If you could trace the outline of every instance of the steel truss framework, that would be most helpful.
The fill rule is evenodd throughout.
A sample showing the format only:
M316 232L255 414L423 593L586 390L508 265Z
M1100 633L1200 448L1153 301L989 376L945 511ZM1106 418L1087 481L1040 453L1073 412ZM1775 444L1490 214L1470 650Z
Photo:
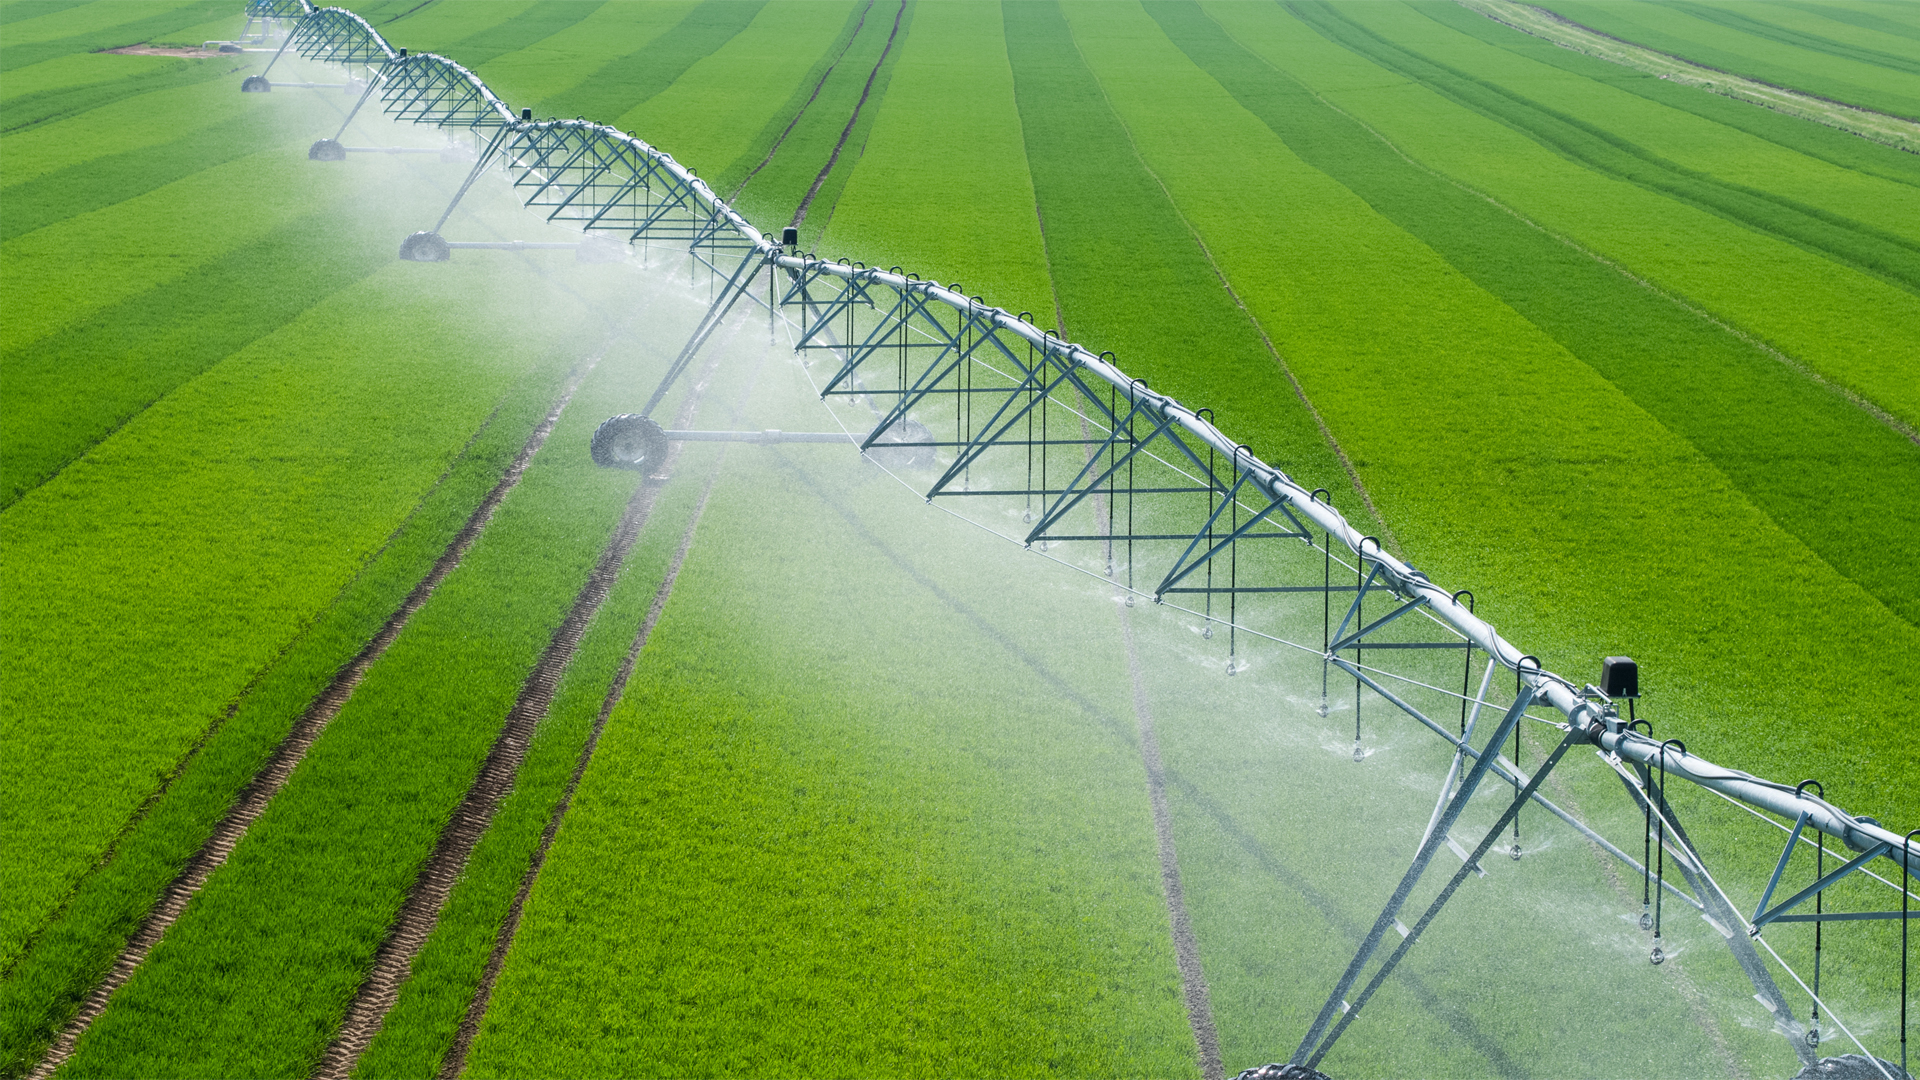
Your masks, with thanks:
M497 165L525 204L555 222L632 243L668 245L713 274L713 303L645 407L651 414L705 342L742 301L788 323L823 399L866 453L901 464L930 503L993 505L1021 523L1011 538L1043 551L1073 544L1128 598L1187 609L1228 634L1228 674L1243 636L1291 645L1320 657L1323 716L1334 670L1352 682L1358 756L1363 690L1453 746L1454 760L1419 848L1372 929L1291 1058L1316 1066L1463 882L1529 804L1556 816L1651 882L1650 862L1672 857L1684 883L1648 884L1655 915L1669 893L1713 923L1803 1061L1815 1061L1815 1047L1755 945L1800 982L1763 937L1772 923L1907 918L1907 876L1920 867L1920 829L1903 836L1806 790L1719 766L1621 716L1606 695L1547 670L1475 614L1471 595L1449 592L1350 524L1321 489L1311 489L1218 430L1211 417L1130 377L1114 362L962 291L900 272L820 259L779 245L745 221L690 170L633 135L584 120L541 120L515 114L466 69L437 55L397 52L356 15L331 7L306 12L286 42L299 56L360 71L390 117L475 133L478 158L434 232L478 179ZM1666 797L1675 780L1705 789L1754 813L1792 822L1785 850L1751 918L1735 907ZM1574 747L1587 747L1617 773L1649 831L1639 860L1540 794L1541 782ZM1832 913L1821 907L1825 890L1881 859L1892 861L1902 911ZM1815 837L1836 839L1853 857L1779 903L1772 902L1792 852ZM1514 789L1506 811L1469 854L1451 837L1468 800L1489 776ZM1441 846L1461 854L1461 866L1409 931L1398 916ZM1530 774L1500 751L1524 719L1553 723L1560 742ZM1264 618L1298 625L1318 613L1319 643L1260 630ZM1458 703L1458 719L1417 703L1413 686ZM1513 671L1516 689L1508 706L1494 702L1495 671ZM1441 666L1462 674L1458 693L1433 684ZM1395 951L1375 962L1390 927L1404 931ZM1475 733L1487 705L1501 715L1484 739ZM1906 966L1902 953L1902 1067L1905 1055ZM1471 674L1486 660L1476 693Z

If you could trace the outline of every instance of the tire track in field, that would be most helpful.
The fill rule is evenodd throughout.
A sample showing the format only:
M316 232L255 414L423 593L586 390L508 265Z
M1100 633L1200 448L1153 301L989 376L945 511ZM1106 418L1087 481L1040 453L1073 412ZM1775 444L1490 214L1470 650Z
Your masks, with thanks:
M63 918L90 878L112 863L149 813L158 805L207 745L237 715L254 691L276 671L280 664L302 644L322 620L317 616L255 673L179 760L163 775L157 788L141 802L101 855L74 884L60 902L25 941L16 957L0 973L0 979L5 979L24 961L48 928ZM376 550L363 561L353 577L343 584L323 611L332 610L364 577L410 527L422 508L466 460L474 445L489 431L501 411L497 404L440 476Z
M382 1026L471 857L515 783L539 724L548 714L559 685L596 613L610 594L680 455L683 443L671 443L663 473L646 477L631 497L616 531L524 684L480 770L419 873L335 1035L312 1074L318 1080L347 1080ZM478 1023L530 887L612 709L622 693L635 660L671 589L725 458L723 449L649 614L610 689L569 782L548 824L511 908L448 1058L457 1074ZM683 429L692 419L701 395L721 356L717 350L671 425Z
M507 494L515 487L582 382L604 355L605 345L567 383L561 395L507 469L429 571L371 640L335 674L252 778L206 840L166 889L109 970L29 1075L32 1080L49 1078L73 1053L81 1037L108 1006L116 992L133 976L214 872L222 866L287 781L322 732L346 704L368 670L381 657L484 530Z
M867 0L853 31L833 60L822 74L806 101L776 138L761 161L736 186L728 197L729 201L737 201L747 184L771 162L785 141L817 98L825 84L857 39L872 8L874 0Z
M796 228L803 224L811 204L837 163L846 143L858 121L861 113L870 96L873 86L895 43L908 0L900 0L888 38L863 87L862 92L827 161L818 173L806 194L800 203L790 224Z
M620 701L639 658L669 599L725 460L725 448L713 467L655 596L609 688L560 799L556 802L499 931L467 1011L456 1030L455 1038L436 1076L444 1080L453 1080L460 1075L491 1000L492 992L522 920L525 905L558 830L595 751L613 709ZM675 444L669 453L666 472L671 472L679 457L681 444ZM684 412L677 427L691 420Z

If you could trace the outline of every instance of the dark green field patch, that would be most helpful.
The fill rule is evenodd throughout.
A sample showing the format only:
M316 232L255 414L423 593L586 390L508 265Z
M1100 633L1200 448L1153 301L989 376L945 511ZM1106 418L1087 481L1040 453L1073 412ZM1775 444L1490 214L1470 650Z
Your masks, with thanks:
M235 14L233 5L222 0L193 0L148 17L115 23L54 40L0 46L0 72L6 72L65 55L143 43L176 31Z
M706 0L683 20L636 51L607 62L571 88L536 105L536 113L564 116L569 113L597 119L616 117L667 88L691 66L726 43L751 23L767 0Z
M44 91L22 93L4 100L4 121L0 123L0 134L11 133L40 124L62 119L136 95L219 79L233 73L234 65L230 59L177 60L161 68L139 72L122 78ZM11 218L13 210L9 193L5 210L0 219Z
M0 402L0 509L8 506L159 397L246 344L281 327L320 299L390 264L389 254L363 246L339 244L336 226L344 203L287 223L283 231L240 248L185 277L89 315L80 323L3 358L5 392Z
M1920 245L1891 232L1777 195L1685 168L1613 132L1531 100L1509 88L1435 61L1391 42L1329 3L1288 2L1287 9L1329 40L1459 104L1520 131L1538 143L1579 164L1776 237L1871 274L1913 292L1920 292Z
M714 180L716 190L724 193L729 200L737 203L741 188L778 148L784 146L784 141L825 91L825 82L845 58L855 39L875 10L876 0L864 0L851 9L839 33L797 85L788 100L768 121L741 156Z
M1744 132L1790 150L1841 167L1909 185L1920 186L1920 157L1828 126L1813 123L1720 94L1709 93L1581 53L1528 34L1521 33L1454 3L1417 5L1421 13L1443 25L1510 52Z
M1787 5L1797 10L1806 11L1839 23L1920 42L1920 26L1883 17L1875 12L1864 11L1829 3L1792 3Z
M1618 386L1668 428L1687 438L1774 520L1909 622L1920 623L1920 584L1885 557L1920 532L1920 503L1908 494L1920 488L1920 447L1725 329L1709 323L1478 196L1414 165L1235 41L1193 3L1150 2L1148 9L1175 43L1305 160L1346 186Z
M601 3L588 0L543 0L499 25L483 30L447 46L447 53L471 71L501 55L531 46L582 21L601 7Z
M742 186L738 202L745 213L799 223L803 203L808 217L802 224L801 244L810 245L823 232L886 93L899 43L910 30L913 7L911 0L882 0L874 4L819 92L782 141L777 154Z
M89 2L91 0L15 0L0 7L0 27L20 21L77 7Z
M5 188L5 214L0 216L0 243L54 223L119 203L203 170L253 154L270 141L277 122L273 115L262 111L239 120L193 130L168 143L91 160ZM217 228L217 211L210 212L208 228Z
M1677 0L1667 0L1670 6L1705 22L1756 37L1793 47L1807 49L1853 61L1920 76L1920 59L1867 48L1800 31L1790 30L1740 12L1716 6Z
M1339 477L1341 466L1249 321L1227 292L1183 220L1132 150L1129 139L1073 45L1069 27L1056 4L1020 1L1003 4L1016 94L1054 285L1063 317L1090 348L1111 347L1125 369L1194 407L1213 406L1218 426L1245 439L1261 458L1303 476ZM1335 501L1359 521L1355 498L1342 490Z

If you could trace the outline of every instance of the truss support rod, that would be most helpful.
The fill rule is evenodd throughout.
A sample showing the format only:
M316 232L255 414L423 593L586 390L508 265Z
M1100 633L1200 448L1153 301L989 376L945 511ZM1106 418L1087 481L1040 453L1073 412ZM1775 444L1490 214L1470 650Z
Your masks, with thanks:
M1782 854L1756 907L1753 918L1753 925L1757 927L1760 919L1776 889L1793 852L1795 844L1801 836L1808 817L1804 811L1796 817L1795 824L1783 849Z
M1637 788L1621 775L1622 782L1640 805L1650 800L1654 813L1662 819L1682 856L1674 861L1703 907L1702 915L1726 938L1730 951L1756 991L1756 996L1773 1015L1777 1025L1805 1067L1817 1063L1817 1051L1806 1043L1805 1030L1754 947L1752 938L1740 930L1741 918L1706 869L1703 859L1664 793L1650 784L1650 768L1641 766L1642 788ZM1670 759L1669 778L1673 771Z
M1310 1068L1316 1067L1415 943L1455 892L1499 838L1503 831L1569 749L1586 738L1586 734L1576 727L1568 733L1494 826L1484 837L1396 949L1379 968L1360 995L1344 1013L1335 1027L1305 1063Z
M714 300L687 343L673 362L641 412L641 416L650 416L691 362L700 349L727 315L769 256L763 255L758 259L751 257L744 258Z
M297 24L295 30L289 32L272 59L262 71L260 77L264 78L273 68L281 56L292 42L297 33Z
M370 74L366 88L356 103L343 120L339 130L334 138L335 143L343 138L348 127L385 76L386 66L400 61L386 61L379 72Z
M1479 756L1446 808L1437 826L1420 846L1411 865L1291 1059L1293 1064L1304 1064L1344 1005L1346 996L1385 935L1393 926L1401 908L1489 770L1497 749L1509 737L1533 699L1533 686L1524 683L1520 693L1504 716L1488 743L1489 751Z
M431 231L438 234L465 195L490 164L492 159L513 128L509 126L502 126L479 154L471 170L458 189L439 220Z
M1764 914L1757 913L1752 923L1751 931L1756 934L1761 927L1782 917L1785 913L1887 851L1890 845L1880 842L1852 860Z

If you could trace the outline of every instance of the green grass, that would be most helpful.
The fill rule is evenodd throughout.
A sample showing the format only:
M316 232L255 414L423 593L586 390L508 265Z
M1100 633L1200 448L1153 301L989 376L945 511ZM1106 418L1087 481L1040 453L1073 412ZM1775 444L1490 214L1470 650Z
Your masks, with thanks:
M850 252L875 265L894 265L959 284L1007 310L1040 312L1035 318L1048 322L1053 306L1046 259L998 8L989 1L924 5L915 15L914 32L898 47L901 55L859 161L837 203L833 220L818 241L822 251ZM901 190L941 190L941 199L902 199ZM957 100L970 106L931 124L927 119Z
M57 913L34 932L24 953L10 960L0 994L0 1075L23 1076L109 966L168 883L203 842L242 786L255 774L295 719L333 676L374 635L447 546L519 450L559 389L559 372L546 363L509 391L455 463L321 615L238 696L230 713L209 732L205 742L171 770L165 789L117 836L104 857L89 867L63 900Z
M1314 485L1345 475L1259 333L1300 379L1410 556L1442 582L1475 587L1501 631L1576 677L1606 652L1639 655L1654 688L1642 711L1710 757L1778 777L1813 770L1839 803L1896 823L1912 816L1915 589L1885 555L1918 530L1914 447L1755 346L1755 341L1913 421L1915 164L1885 148L1550 47L1450 5L967 5L915 5L809 222L809 246L945 278L1102 348ZM384 263L459 170L299 160L332 99L244 99L208 64L74 52L144 25L160 40L214 25L180 7L0 5L0 173L8 477L66 470L3 509L7 729L11 861L0 1035L8 1075L28 1065L311 693L382 619L524 436L584 332L568 289L611 297L595 270L463 252L441 268ZM1120 639L1108 592L962 534L826 448L734 447L678 588L541 876L472 1060L472 1072L1190 1073L1195 1063L1169 947ZM633 482L583 463L588 426L646 388L617 355L580 397L501 518L368 680L275 805L85 1042L71 1073L304 1073L327 1040L399 901ZM1314 672L1250 644L1251 677L1229 681L1179 620L1134 617L1170 777L1181 864L1231 1070L1283 1056L1376 904L1438 777L1437 750L1368 703L1372 764L1341 763L1295 694ZM1568 836L1463 896L1328 1065L1337 1074L1585 1072L1600 1041L1635 1075L1787 1071L1718 942L1695 918L1670 932L1693 955L1654 970L1616 918L1633 900ZM893 21L879 0L856 39L852 5L386 4L364 10L397 43L479 66L505 99L627 126L725 185L759 162L844 46L842 62L742 203L758 222L785 216L827 159ZM549 813L682 527L705 453L689 453L359 1074L418 1075L438 1068ZM1762 41L1721 14L1821 37L1830 76L1912 21L1896 8L1701 5L1653 13L1735 50ZM1842 1001L1889 1001L1886 928L1869 928L1827 961ZM1686 806L1731 879L1763 877L1769 860L1713 806ZM775 363L750 426L818 427L794 369ZM1570 766L1556 790L1628 838L1617 790ZM457 229L532 235L487 184ZM332 206L431 187L329 240ZM1339 806L1338 826L1308 828L1274 777ZM718 428L744 369L726 370L700 424ZM294 111L286 138L252 129Z
M1782 32L1731 12L1704 7L1642 3L1598 3L1556 0L1543 6L1569 20L1622 39L1732 73L1910 119L1920 118L1920 77L1891 62L1896 54L1879 50L1823 49L1813 35Z
M219 0L194 0L190 2L138 3L104 0L75 9L60 11L12 25L0 47L0 73L12 79L29 66L72 54L149 42L216 19L233 20L233 9Z
M1169 945L1110 600L1067 586L1011 548L982 547L974 532L895 517L893 482L835 453L735 448L670 603L613 718L537 886L468 1070L475 1077L538 1071L709 1074L756 1067L852 1074L1191 1075L1195 1068ZM760 406L748 426L793 423L811 408ZM1047 614L1058 601L1087 616L1064 627ZM1035 608L988 582L1021 582L1017 596L1049 598ZM788 373L762 399L792 401Z
M836 5L847 13L844 20L836 23L832 12L817 7L777 4L766 6L747 29L691 67L671 86L609 122L622 129L639 132L652 144L705 174L720 193L728 196L767 155L790 122L805 109L818 108L832 115L834 102L844 107L845 101L826 90L809 106L809 98L829 66L842 59L850 72L859 63L845 50L863 11L869 24L881 22L876 8L863 1ZM774 213L761 224L784 223L788 213Z
M532 465L464 559L376 665L220 874L213 879L81 1043L66 1075L170 1075L193 1071L273 1076L305 1071L317 1060L440 828L466 789L528 674L607 539L635 477L594 468L579 448L616 398L630 361L618 353L597 367ZM290 969L311 973L295 988L283 980ZM227 1001L231 1007L209 1012L200 1002ZM232 954L234 940L249 941L243 958Z

